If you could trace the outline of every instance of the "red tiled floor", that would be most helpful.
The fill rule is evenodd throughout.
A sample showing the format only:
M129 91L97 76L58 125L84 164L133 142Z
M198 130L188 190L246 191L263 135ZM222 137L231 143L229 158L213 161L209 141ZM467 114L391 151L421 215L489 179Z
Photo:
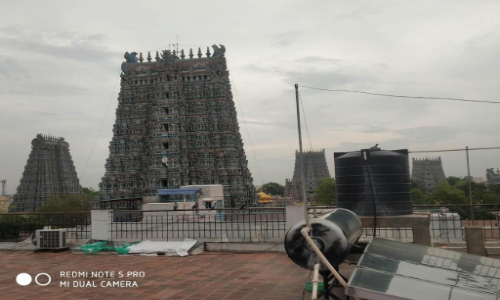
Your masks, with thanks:
M106 255L93 255L73 254L69 252L55 253L35 253L28 251L0 251L0 299L121 299L199 299L210 300L223 299L227 300L278 299L302 299L302 289L304 282L308 281L309 271L301 268L292 263L284 253L239 254L215 253L205 253L196 256L182 257L132 256ZM101 279L77 278L60 278L60 271L107 271L124 272L125 278L105 278ZM33 282L27 286L19 286L15 281L16 275L23 272L30 274L33 278L39 273L47 273L52 277L52 281L48 286L42 287ZM100 281L118 281L123 280L136 281L138 287L100 287ZM97 287L61 287L60 282L65 280L74 281L96 282ZM126 278L126 271L145 271L145 278Z

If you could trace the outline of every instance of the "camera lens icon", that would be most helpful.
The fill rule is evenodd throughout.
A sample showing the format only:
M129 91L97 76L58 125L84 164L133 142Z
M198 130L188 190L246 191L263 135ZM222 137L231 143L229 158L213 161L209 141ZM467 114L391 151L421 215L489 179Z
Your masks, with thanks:
M32 281L32 276L27 273L21 273L16 276L16 281L19 285L24 286L25 286L29 285Z
M51 281L51 277L49 274L45 273L40 273L35 276L35 283L39 285L40 286L47 286ZM16 283L22 286L26 286L28 285L32 282L32 278L30 274L26 273L21 273L16 276ZM47 282L40 282L41 280L39 282L39 278L42 279L43 277L47 277Z

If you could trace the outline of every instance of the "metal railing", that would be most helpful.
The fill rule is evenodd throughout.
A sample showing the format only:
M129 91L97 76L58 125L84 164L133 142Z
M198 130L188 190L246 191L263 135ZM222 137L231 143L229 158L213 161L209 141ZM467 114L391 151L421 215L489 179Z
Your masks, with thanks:
M474 204L472 212L470 204L452 205L414 205L414 214L426 213L430 213L430 219L431 235L434 242L438 243L463 242L465 237L465 226L479 226L483 228L484 241L500 241L500 204ZM376 228L375 232L376 236L384 238L400 240L406 242L413 242L413 228ZM335 206L310 206L309 213L314 216L315 215L326 213L330 210L336 208ZM363 236L368 237L374 236L373 228L364 228ZM472 221L472 215L476 218Z
M91 221L90 212L75 212L73 213L20 213L0 214L0 242L20 242L30 237L39 229L44 229L45 226L49 226L53 229L67 229L67 237L71 239L91 239Z
M483 228L484 241L500 241L500 229L499 225L500 209L500 204L473 204L471 209L470 203L462 205L418 205L414 206L415 212L431 212L431 230L432 236L435 242L459 242L464 241L465 236L465 226L478 226Z
M275 239L283 240L286 229L286 217L284 208L252 208L248 209L221 209L211 210L207 209L189 210L119 211L111 211L111 239L134 239L143 240L147 239L170 240L177 240L187 238L200 240L242 242L252 242L267 241Z
M145 240L145 239L172 240L187 238L202 240L236 242L258 242L282 240L287 232L285 207L270 207L268 208L224 209L210 210L206 209L192 210L164 210L160 211L116 210L111 212L111 219L110 230L112 239ZM473 205L475 221L470 219L471 212L469 203L464 205L418 205L414 206L415 213L430 213L431 233L433 240L438 243L464 242L465 226L479 226L483 228L483 234L486 241L500 241L500 204L481 204ZM38 229L43 229L46 225L55 228L67 228L69 239L92 239L90 212L77 212L75 213L22 213L0 214L0 242L8 241L19 242L29 237ZM376 235L383 238L395 239L408 242L413 242L413 228L376 228ZM321 215L336 207L316 206L309 208L309 212L313 217ZM364 228L364 235L368 237L373 235L373 228Z

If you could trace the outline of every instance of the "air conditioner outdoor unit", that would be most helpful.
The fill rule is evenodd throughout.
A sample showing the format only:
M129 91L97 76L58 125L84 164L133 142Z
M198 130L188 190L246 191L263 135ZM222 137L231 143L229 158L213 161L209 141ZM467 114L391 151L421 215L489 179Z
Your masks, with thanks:
M52 250L63 249L67 248L66 240L66 236L67 232L66 229L46 229L42 230L36 230L35 236L36 244L36 249L41 250L45 249Z

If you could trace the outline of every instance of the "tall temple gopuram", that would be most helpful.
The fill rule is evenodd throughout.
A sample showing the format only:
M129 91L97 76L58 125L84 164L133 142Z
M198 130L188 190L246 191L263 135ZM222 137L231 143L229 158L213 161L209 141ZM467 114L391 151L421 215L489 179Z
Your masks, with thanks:
M427 193L431 192L439 183L447 183L446 177L443 169L441 157L435 158L412 158L412 170L411 179L419 182L424 192Z
M53 195L78 194L82 192L74 165L69 150L69 144L63 139L45 135L39 134L32 141L32 148L19 185L10 208L10 212L34 212L42 205L48 196Z
M208 48L204 56L199 48L196 55L190 50L187 57L183 50L178 53L165 50L153 57L148 53L146 58L134 52L125 54L126 62L122 63L121 88L118 98L119 103L117 108L112 140L109 147L110 153L105 165L106 170L100 186L100 200L156 195L158 189L176 188L185 185L222 184L224 188L226 207L254 202L254 193L253 180L249 171L238 124L225 57L225 47L213 45L213 54Z
M307 199L312 200L315 194L315 190L318 184L318 179L323 178L330 177L330 174L327 165L325 153L324 149L317 151L312 150L303 152L306 188ZM294 156L296 156L294 172L292 179L286 179L285 190L285 197L290 197L295 201L299 201L302 199L301 180L301 159L300 154L297 150Z

